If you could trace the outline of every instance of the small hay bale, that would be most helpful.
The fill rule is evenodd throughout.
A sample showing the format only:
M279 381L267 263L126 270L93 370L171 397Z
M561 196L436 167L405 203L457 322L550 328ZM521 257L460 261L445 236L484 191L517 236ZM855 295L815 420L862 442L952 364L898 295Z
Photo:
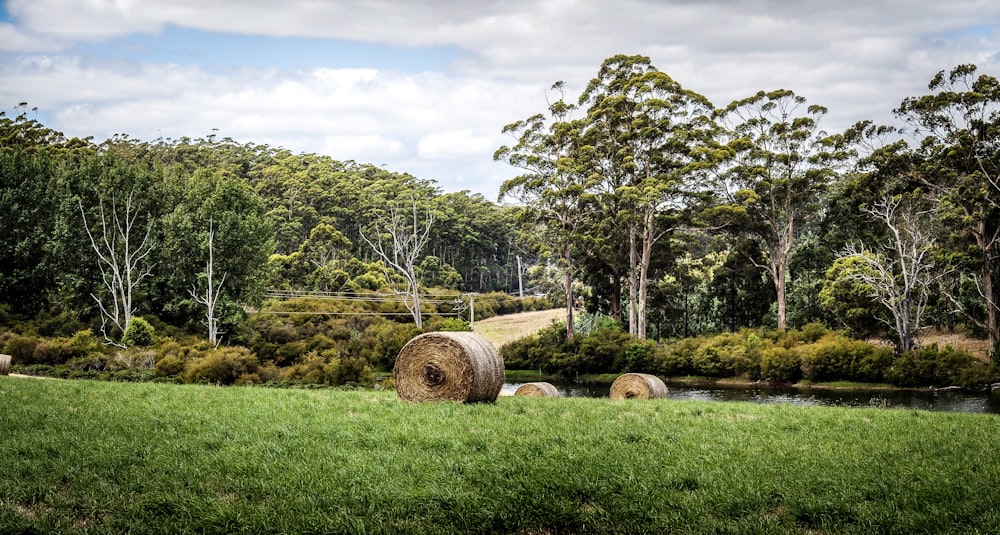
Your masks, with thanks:
M393 377L399 397L409 401L457 401L464 402L495 401L503 385L504 377L504 364L499 352L493 344L480 335L470 332L433 332L416 336L401 349L394 366Z
M610 394L611 399L645 399L668 398L668 389L664 382L655 375L636 373L628 373L621 376L615 380L611 387Z
M533 382L529 383L525 383L518 387L514 394L516 396L543 397L560 397L560 394L554 385L547 382Z
M4 354L0 354L0 375L9 375L10 368L12 357L9 355Z

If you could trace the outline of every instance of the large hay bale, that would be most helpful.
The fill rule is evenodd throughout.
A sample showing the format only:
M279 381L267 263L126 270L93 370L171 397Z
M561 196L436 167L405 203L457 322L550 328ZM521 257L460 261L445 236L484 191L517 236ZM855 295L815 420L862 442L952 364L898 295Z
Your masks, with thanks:
M396 360L393 373L396 389L401 398L411 401L459 401L464 402L495 401L502 387L504 379L504 366L502 358L494 345L482 336L471 332L433 332L416 336L402 348Z
M554 385L547 382L533 382L529 383L525 383L518 387L514 394L516 396L543 397L560 397L560 394Z
M621 376L615 380L611 387L610 396L613 399L643 399L668 398L668 388L662 380L654 375L637 373L628 373Z
M12 357L9 355L4 354L0 354L0 375L9 375L10 368Z

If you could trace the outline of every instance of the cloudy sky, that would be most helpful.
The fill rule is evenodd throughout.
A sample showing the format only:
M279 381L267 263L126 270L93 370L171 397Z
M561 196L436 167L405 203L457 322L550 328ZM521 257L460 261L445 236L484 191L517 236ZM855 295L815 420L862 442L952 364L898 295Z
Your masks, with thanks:
M98 142L120 132L141 140L212 135L378 165L435 181L445 191L471 190L495 201L500 183L517 171L491 158L496 148L511 141L499 133L504 125L545 109L547 89L561 79L574 100L605 59L618 53L648 55L656 67L720 107L763 89L786 88L830 109L824 125L828 131L840 130L862 119L891 122L891 111L904 97L920 95L935 72L963 63L976 63L981 71L1000 76L1000 7L995 0L802 0L180 0L3 0L0 16L0 106L10 115L17 104L26 101L43 123L70 136L94 136Z

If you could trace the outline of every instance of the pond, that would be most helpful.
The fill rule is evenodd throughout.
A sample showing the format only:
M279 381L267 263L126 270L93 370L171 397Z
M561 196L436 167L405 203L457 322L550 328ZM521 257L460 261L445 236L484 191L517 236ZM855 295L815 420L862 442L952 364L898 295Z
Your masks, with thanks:
M824 406L902 408L935 411L1000 414L1000 390L977 392L946 390L860 390L777 387L762 385L738 386L698 386L669 384L669 399L707 401L740 401L758 403L788 403L805 406ZM561 383L550 381L564 397L608 397L610 390L610 384ZM500 395L512 395L522 383L505 383Z

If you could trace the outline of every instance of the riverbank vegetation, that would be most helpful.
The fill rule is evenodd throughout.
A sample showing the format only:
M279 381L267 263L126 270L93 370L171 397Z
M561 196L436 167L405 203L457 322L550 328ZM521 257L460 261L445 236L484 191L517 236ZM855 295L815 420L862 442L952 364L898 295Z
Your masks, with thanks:
M468 328L473 318L565 306L564 336L548 331L505 350L510 365L566 375L628 371L774 381L874 381L901 385L969 385L996 382L996 369L954 346L919 344L925 326L984 340L991 356L1000 337L1000 216L1000 82L968 64L930 75L926 94L901 98L894 127L862 120L838 133L824 131L825 108L788 89L763 90L727 104L713 103L638 56L616 55L603 62L578 97L562 81L553 85L545 112L499 128L512 139L494 155L521 173L502 183L496 203L477 193L441 191L433 180L366 164L218 137L138 140L120 134L104 141L67 137L37 121L38 112L21 102L12 117L0 112L0 213L0 339L0 351L13 356L14 368L52 374L235 384L369 384L373 372L389 370L401 344L418 332ZM583 324L577 341L573 315L611 318L604 331ZM892 350L858 341L872 338L892 341Z
M674 401L613 402L606 399L505 397L492 404L405 403L390 392L247 388L38 380L0 376L0 457L5 474L0 480L0 533L490 533L639 532L680 533L986 533L1000 523L1000 464L995 462L995 442L1000 426L996 416L878 409L852 409Z
M501 347L501 353L508 369L531 370L575 380L595 374L613 374L625 371L655 374L666 378L697 377L709 380L735 379L786 384L846 381L871 385L884 384L899 387L950 386L977 387L1000 382L1000 366L989 360L952 346L932 344L900 354L896 353L891 345L857 340L837 331L832 331L818 323L807 324L800 329L744 329L736 332L701 336L659 343L634 339L612 324L606 323L588 331L579 329L572 340L567 339L565 327L554 325Z

